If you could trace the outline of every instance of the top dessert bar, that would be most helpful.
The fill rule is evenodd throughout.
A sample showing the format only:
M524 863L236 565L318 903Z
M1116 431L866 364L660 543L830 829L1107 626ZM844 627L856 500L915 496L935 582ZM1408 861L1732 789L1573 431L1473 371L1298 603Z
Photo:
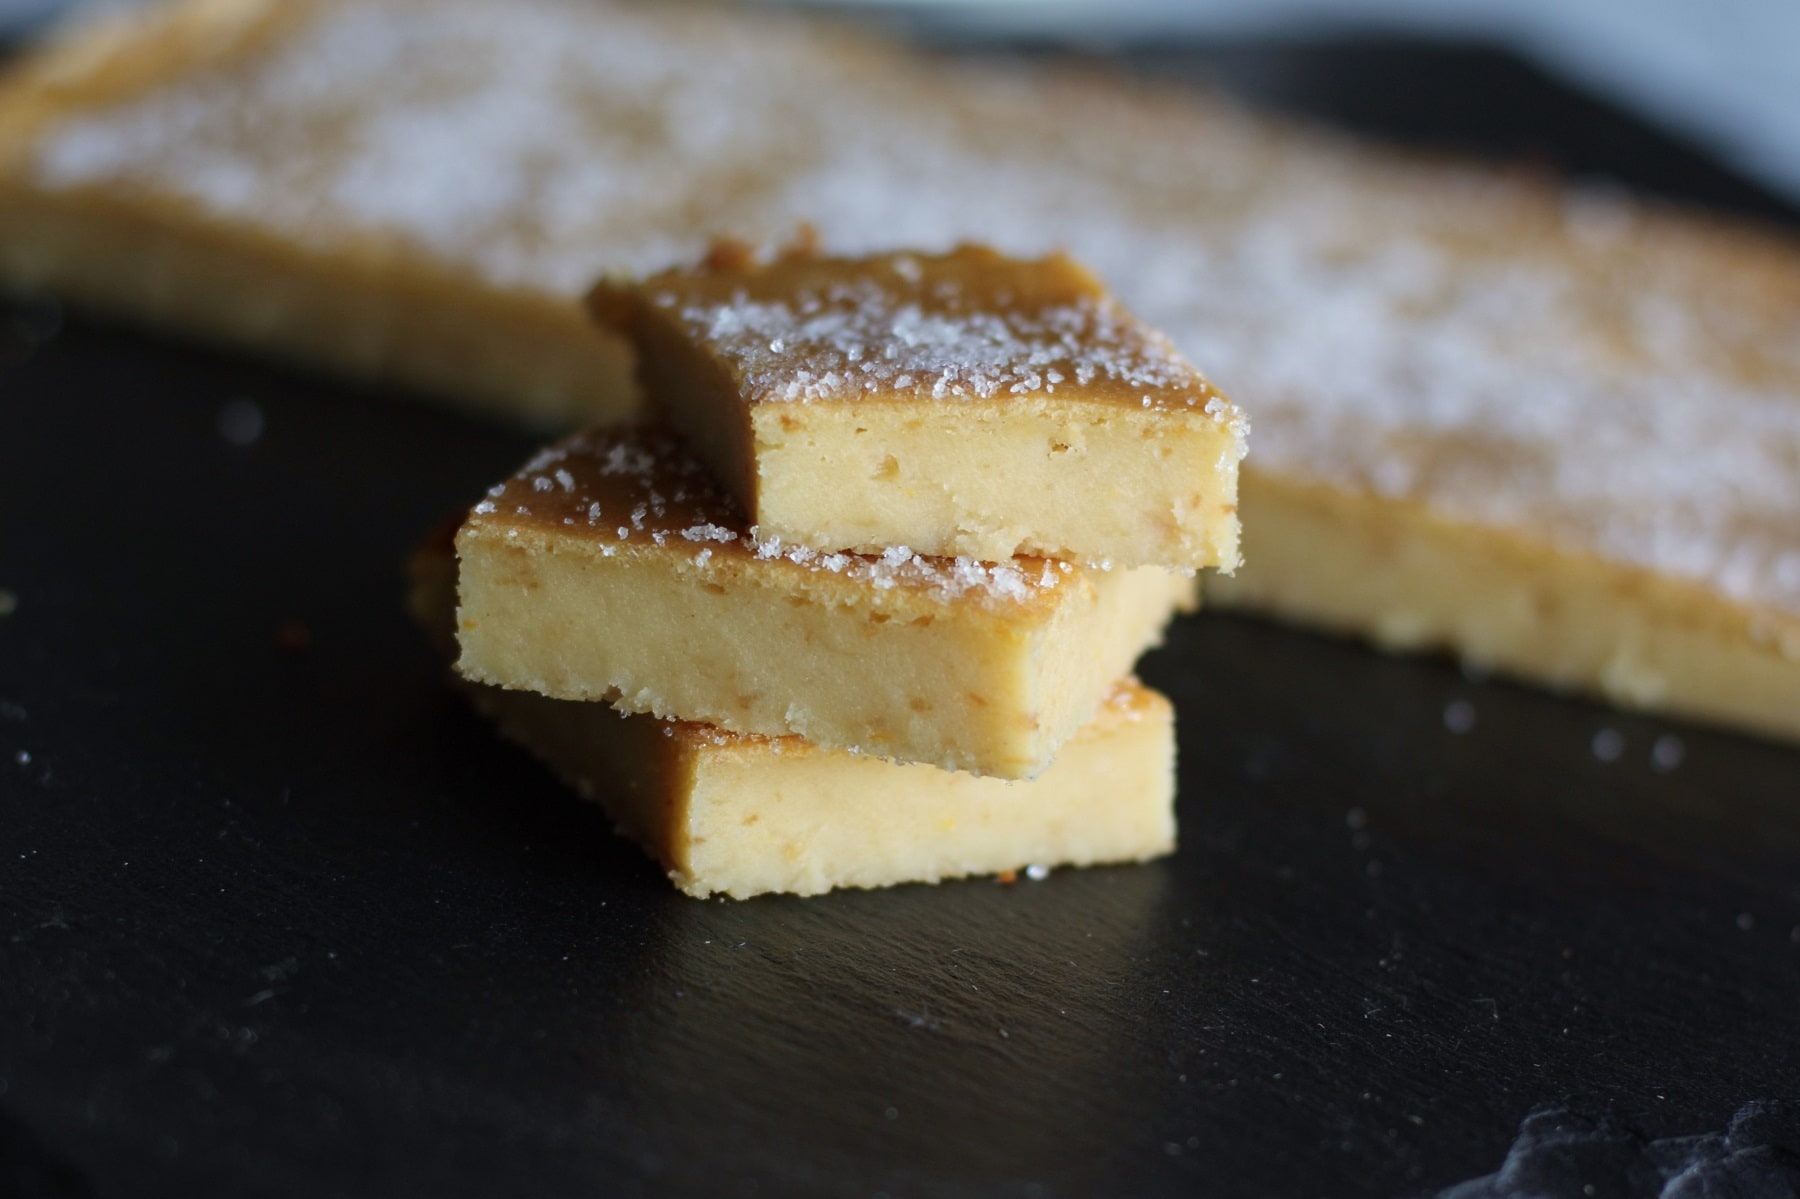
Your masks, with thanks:
M1256 447L1239 480L1247 563L1211 597L1408 647L1441 646L1529 678L1792 738L1800 733L1800 249L1791 236L1666 211L1611 192L1561 188L1528 173L1408 157L1256 115L1177 87L1132 85L1103 75L934 60L775 12L561 0L188 0L70 37L21 62L0 87L0 278L146 319L444 393L539 422L622 417L637 404L626 341L594 329L577 300L607 270L646 274L698 258L720 234L767 245L811 220L828 253L857 254L980 241L1028 257L1065 247L1255 414Z
M924 554L1004 561L1022 553L1099 564L1235 568L1237 559L1236 475L1248 423L1161 335L1130 316L1090 273L1063 255L1025 261L967 245L947 254L827 258L800 250L767 263L723 247L698 269L665 271L635 284L605 281L589 295L595 317L626 332L638 356L638 376L647 398L730 489L760 533L817 549L876 553L900 545Z

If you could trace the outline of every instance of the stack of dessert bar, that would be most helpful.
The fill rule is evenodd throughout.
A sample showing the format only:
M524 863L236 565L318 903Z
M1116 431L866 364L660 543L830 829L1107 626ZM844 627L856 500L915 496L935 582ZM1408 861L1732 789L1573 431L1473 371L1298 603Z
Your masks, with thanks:
M584 431L543 451L477 505L453 538L420 556L415 603L427 620L448 624L453 577L458 670L502 729L595 799L693 895L804 892L1158 856L1173 845L1174 740L1170 703L1130 677L1134 661L1196 597L1196 569L1237 564L1236 479L1246 420L1158 334L1125 312L1090 274L1064 256L1022 262L971 246L947 254L831 259L800 250L769 261L725 245L699 267L595 288L591 312L632 341L653 422Z

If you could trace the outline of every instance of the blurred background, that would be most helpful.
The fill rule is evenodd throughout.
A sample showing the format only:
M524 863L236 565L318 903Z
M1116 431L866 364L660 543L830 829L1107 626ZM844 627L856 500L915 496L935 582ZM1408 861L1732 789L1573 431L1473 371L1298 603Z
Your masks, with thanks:
M862 8L902 17L940 35L1125 54L1172 67L1187 54L1198 72L1216 74L1227 87L1294 108L1318 107L1354 121L1359 111L1384 109L1408 92L1455 99L1447 108L1415 114L1415 134L1473 127L1472 136L1528 125L1535 113L1495 111L1518 74L1541 73L1546 83L1586 91L1691 144L1793 204L1800 201L1800 0L913 0L868 0L814 7ZM1328 104L1308 97L1329 92ZM1595 137L1620 132L1596 127Z
M1800 0L797 0L808 8L853 11L931 41L962 46L1122 59L1134 69L1211 83L1252 102L1388 138L1516 158L1591 180L1613 179L1637 188L1789 223L1800 220ZM121 7L135 0L0 0L0 38L16 39L74 12ZM795 0L740 0L771 5Z

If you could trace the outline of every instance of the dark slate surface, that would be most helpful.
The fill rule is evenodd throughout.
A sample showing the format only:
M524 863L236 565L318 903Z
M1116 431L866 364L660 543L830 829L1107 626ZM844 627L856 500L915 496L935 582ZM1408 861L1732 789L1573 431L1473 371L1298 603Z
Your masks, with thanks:
M0 1195L240 1194L1397 1195L1467 1184L1463 1195L1653 1193L1674 1162L1701 1161L1744 1194L1793 1194L1800 1069L1800 751L1464 677L1446 661L1385 659L1354 645L1215 614L1182 622L1145 672L1181 705L1183 847L1171 861L1003 886L990 881L740 904L684 900L586 808L464 712L401 610L401 556L426 527L526 455L530 439L400 398L80 319L33 300L0 308L0 584L17 602L0 621ZM1615 147L1566 136L1600 109L1522 69L1447 69L1466 51L1212 49L1186 57L1274 99L1381 128L1371 89L1386 88L1390 130L1437 140L1462 138L1778 217L1786 210L1638 127ZM1419 107L1522 113L1518 126L1415 128ZM265 426L248 446L238 434L248 400ZM1651 762L1668 735L1684 752L1672 771Z

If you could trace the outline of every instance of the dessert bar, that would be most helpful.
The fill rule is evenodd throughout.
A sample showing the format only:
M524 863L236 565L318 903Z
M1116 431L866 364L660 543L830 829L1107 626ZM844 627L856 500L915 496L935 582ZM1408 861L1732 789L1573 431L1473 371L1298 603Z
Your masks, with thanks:
M478 504L455 538L459 559L458 670L471 680L562 699L607 701L623 710L712 724L737 732L801 736L821 746L1007 778L1035 777L1094 711L1179 608L1192 605L1195 579L1156 567L1099 571L1031 557L996 564L921 556L899 548L876 555L819 552L753 536L731 502L671 433L632 428L578 434L540 454Z
M638 357L638 379L657 415L684 436L763 533L817 549L875 553L900 545L924 554L998 561L1025 554L1110 566L1236 567L1237 557L1236 473L1246 445L1247 421L1163 337L1125 311L1093 275L1063 255L1024 261L968 245L944 255L892 254L846 260L793 251L771 261L716 252L701 268L668 270L637 283L602 282L588 298L596 318L626 333Z
M1037 868L1148 860L1174 850L1174 711L1164 697L1131 681L1119 685L1037 779L1012 781L822 749L798 738L732 734L709 725L624 715L606 705L567 701L477 685L468 688L473 702L507 735L585 797L602 803L619 831L645 848L683 892L697 896L719 893L738 899L769 891L810 895L841 887L877 887Z

